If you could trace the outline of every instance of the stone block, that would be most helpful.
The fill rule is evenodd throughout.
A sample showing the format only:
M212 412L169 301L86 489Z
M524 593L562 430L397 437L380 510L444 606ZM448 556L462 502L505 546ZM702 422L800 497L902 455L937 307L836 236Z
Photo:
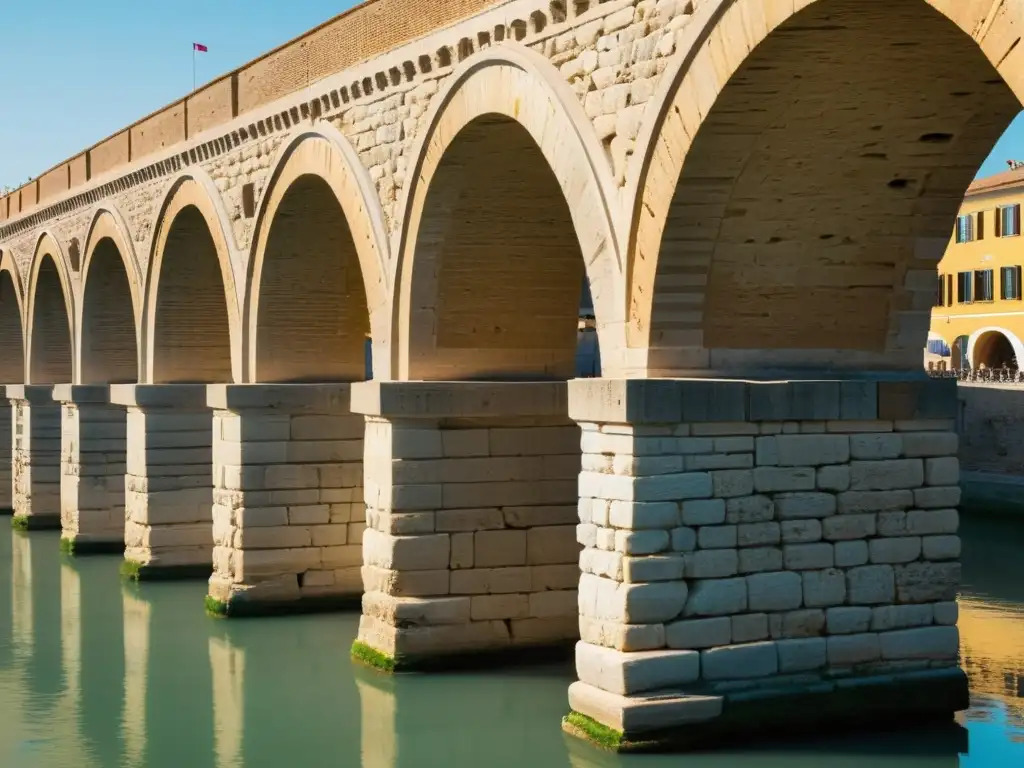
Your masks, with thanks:
M679 580L683 578L685 563L684 556L675 554L640 557L623 557L622 562L622 581L632 583Z
M696 547L697 535L696 529L685 527L676 528L671 531L671 546L674 551L681 552L688 552L693 551Z
M732 643L739 644L767 639L769 635L769 624L767 614L761 613L735 615L731 617L732 631Z
M754 492L754 470L744 469L742 470L722 470L711 472L713 483L713 496L720 499L724 499L748 496Z
M494 507L490 508L466 509L456 509L452 510L444 509L437 510L434 514L436 532L459 532L493 530L505 528L504 518L501 510Z
M570 708L616 730L631 734L671 728L714 719L722 713L723 697L703 696L670 696L658 695L647 698L640 696L627 697L605 691L577 680L569 688L569 704Z
M775 505L770 497L761 495L731 498L726 501L726 522L732 524L765 522L773 520L775 513Z
M809 467L789 468L775 467L758 467L753 470L754 490L758 493L776 493L788 491L810 491L815 488L816 476L815 468Z
M519 566L527 564L527 532L522 530L492 530L488 531L479 531L474 534L474 561L477 568L487 568L507 566Z
M863 605L892 604L895 599L895 573L892 565L868 565L852 568L847 571L847 601L853 605Z
M785 544L812 543L821 540L823 535L823 525L819 519L810 518L808 519L801 519L782 521L780 525L781 539Z
M903 435L889 432L877 434L858 434L850 436L850 456L856 460L876 460L895 459L900 457L903 449Z
M959 512L955 509L931 509L927 510L910 510L906 517L906 532L911 534L922 535L956 534L959 528Z
M685 620L671 623L665 626L665 639L669 648L699 650L718 646L729 645L732 639L731 626L731 621L728 616L714 618Z
M921 659L934 660L956 659L959 652L959 634L956 626L934 626L880 633L879 637L882 659L889 660Z
M783 547L784 564L787 569L792 571L815 570L834 567L834 549L832 544L823 542L804 544L788 544Z
M738 573L745 574L774 571L781 571L783 567L783 552L781 548L775 547L753 547L739 549Z
M851 482L850 487L852 491L886 491L918 488L924 484L924 465L921 459L894 459L878 461L851 461Z
M866 633L870 627L873 616L873 609L869 607L855 606L837 607L825 609L827 634L833 635Z
M818 468L816 476L816 486L818 490L830 492L842 492L848 490L850 486L850 467L845 466L826 466Z
M824 538L833 541L863 539L876 534L876 516L872 514L851 514L849 515L838 515L825 519L822 524Z
M571 525L550 525L531 528L527 532L527 564L535 565L559 564L577 562L580 549L575 539L575 527Z
M961 580L961 566L959 562L932 563L928 562L918 562L900 566L895 572L896 594L900 603L919 603L949 601L955 599Z
M444 569L448 567L450 556L450 537L446 534L427 535L403 537L384 534L368 528L363 537L364 562L368 565L390 570L405 571Z
M807 571L802 574L803 582L803 604L810 608L839 606L844 603L846 596L846 576L843 571L833 568L819 571Z
M801 609L782 613L773 613L769 620L769 631L773 639L787 638L788 639L797 638L816 637L824 634L825 624L825 615L823 609Z
M871 513L904 510L913 506L914 498L913 492L909 490L898 490L894 491L850 491L837 494L838 512L842 514L848 514Z
M646 555L666 551L670 545L670 535L668 531L662 530L628 531L618 529L615 533L614 547L616 551L635 556Z
M737 526L731 525L719 525L715 526L701 526L698 530L698 547L701 549L718 549L735 548L737 545Z
M763 523L756 523L740 524L737 528L737 545L741 547L752 547L779 544L781 540L781 530L778 522L765 522Z
M747 581L743 578L734 578L730 579L710 579L694 581L684 611L684 616L726 616L745 611L747 607Z
M958 449L958 435L954 432L940 432L931 431L927 432L902 432L904 455L908 457L935 457L956 456Z
M530 592L532 580L531 569L526 567L484 568L477 567L470 569L450 572L450 593L459 595L521 593ZM580 576L581 588L588 573Z
M530 617L529 600L527 594L512 594L484 595L475 595L471 597L471 617L472 621L506 620Z
M922 552L925 560L954 560L959 558L961 553L961 542L959 536L951 535L943 536L925 536L922 540Z
M926 487L913 490L915 506L923 509L946 508L956 508L961 502L961 490L959 486L940 486L938 487Z
M876 539L869 542L870 559L872 563L883 563L894 564L911 562L919 558L922 548L922 542L920 537L892 537Z
M802 581L799 574L790 572L767 573L755 574L746 577L748 598L748 606L750 611L783 611L798 608L802 605Z
M717 499L695 500L684 502L682 506L682 523L686 526L695 526L716 525L725 522L726 512L726 503L724 499L718 498Z
M946 457L942 458L930 458L925 460L924 484L931 486L954 486L958 484L960 475L959 460L955 457Z
M807 492L809 493L782 493L775 497L775 502L777 517L781 520L816 518L824 518L836 513L836 496L825 493Z
M688 579L712 579L723 578L735 575L738 569L738 555L736 549L719 549L715 550L700 550L687 554L685 573Z
M778 673L778 656L775 642L759 642L755 643L720 647L707 650L701 652L701 670L703 679L711 681L718 680L740 680L767 677Z
M620 584L616 590L618 599L622 604L621 618L625 623L634 624L666 623L681 614L687 602L688 592L687 584L681 581L635 584Z
M872 609L871 631L880 632L904 628L930 625L933 620L934 611L932 604L914 604L908 605L880 606Z
M822 435L782 435L775 437L778 465L784 467L813 467L832 464L844 464L850 460L850 439L847 435L824 434Z
M825 667L827 663L827 644L825 638L798 639L780 640L776 642L778 656L779 672L783 674L814 671Z
M841 568L847 568L867 564L869 560L869 550L867 541L863 540L835 542L834 549L835 566Z
M697 680L700 675L700 654L694 651L646 651L629 653L580 642L576 646L576 670L580 681L610 692L626 695L683 685Z
M674 502L637 502L613 501L610 506L609 523L614 527L633 530L652 529L670 529L679 525L680 520L679 505ZM701 502L688 502L684 507ZM722 517L724 520L724 503L722 503Z
M933 611L934 623L940 625L955 625L958 620L958 604L954 601L933 603Z
M863 634L834 635L827 638L827 654L829 667L846 667L876 661L881 658L881 651L878 633L865 633Z
M627 625L615 622L606 622L580 616L578 620L580 637L584 642L625 651L657 650L665 647L665 628L663 624L643 625Z

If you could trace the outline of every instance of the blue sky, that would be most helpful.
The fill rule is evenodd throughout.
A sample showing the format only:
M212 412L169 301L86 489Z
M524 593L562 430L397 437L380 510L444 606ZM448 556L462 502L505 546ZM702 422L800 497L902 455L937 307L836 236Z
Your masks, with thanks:
M16 186L148 113L180 98L192 88L192 42L209 45L209 53L196 55L199 84L236 67L356 4L353 0L0 0L0 50L4 64L0 137L0 185ZM1024 159L1024 118L1017 118L980 170L982 176L1006 169L1006 159Z

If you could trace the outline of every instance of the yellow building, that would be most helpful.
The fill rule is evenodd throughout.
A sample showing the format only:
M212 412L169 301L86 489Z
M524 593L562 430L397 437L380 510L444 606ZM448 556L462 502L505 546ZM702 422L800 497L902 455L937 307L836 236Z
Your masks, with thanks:
M967 192L948 247L939 265L939 289L933 314L925 359L929 367L953 369L1008 368L1015 369L1024 364L1024 303L1022 300L1021 267L1024 262L1024 240L1021 236L1021 205L1024 201L1024 170L1023 166L973 182Z

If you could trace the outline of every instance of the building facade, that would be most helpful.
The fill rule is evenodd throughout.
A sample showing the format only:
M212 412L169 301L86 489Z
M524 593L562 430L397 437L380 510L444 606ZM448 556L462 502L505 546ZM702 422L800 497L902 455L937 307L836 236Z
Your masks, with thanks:
M1024 200L1024 167L1017 168L976 181L969 187L944 256L939 265L939 283L925 358L928 368L943 370L1018 369L1024 359L1024 303L1022 299L1021 273L1024 262L1024 242L1021 238L1021 205Z

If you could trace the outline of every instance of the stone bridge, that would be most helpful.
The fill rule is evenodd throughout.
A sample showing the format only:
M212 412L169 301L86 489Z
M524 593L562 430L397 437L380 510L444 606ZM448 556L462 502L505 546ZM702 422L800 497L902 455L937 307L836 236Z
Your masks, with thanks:
M0 369L11 405L13 506L17 526L62 528L67 550L125 550L125 571L137 577L212 574L208 606L227 615L362 598L357 657L391 669L466 655L579 641L568 729L621 745L838 719L848 723L900 712L945 716L967 704L957 660L958 490L955 382L928 381L920 370L940 259L964 191L1024 96L1023 0L447 0L378 0L358 7L64 162L0 201ZM591 290L604 378L572 381L581 286ZM364 381L366 339L372 340L373 381Z

